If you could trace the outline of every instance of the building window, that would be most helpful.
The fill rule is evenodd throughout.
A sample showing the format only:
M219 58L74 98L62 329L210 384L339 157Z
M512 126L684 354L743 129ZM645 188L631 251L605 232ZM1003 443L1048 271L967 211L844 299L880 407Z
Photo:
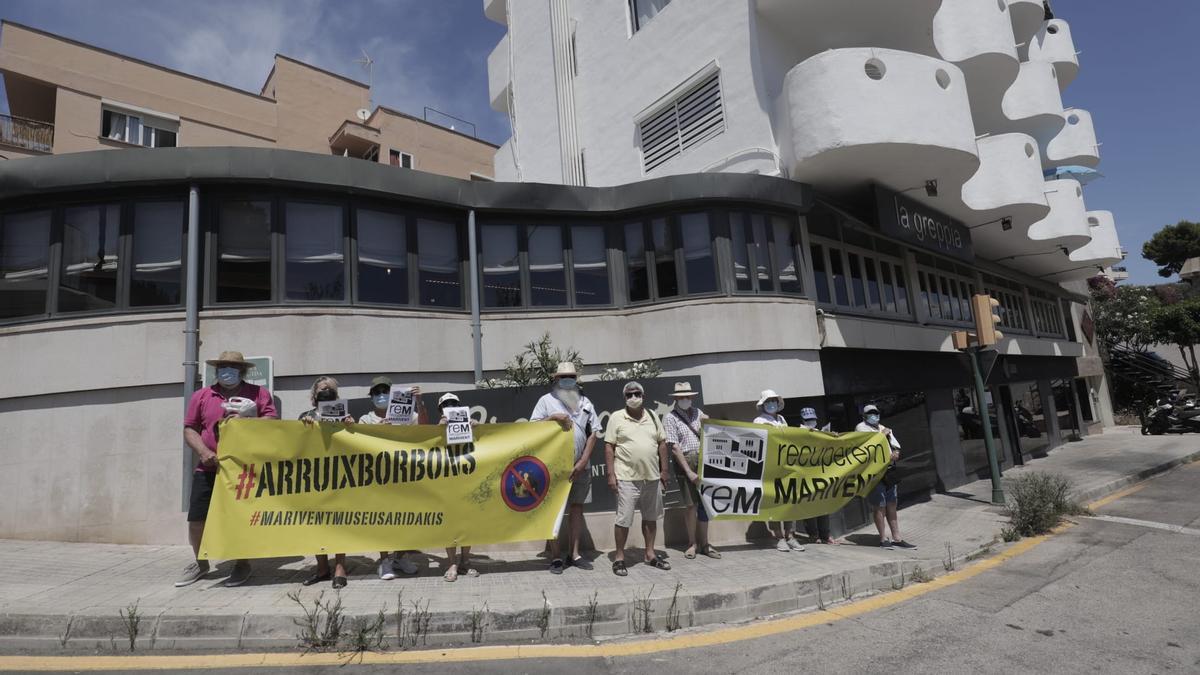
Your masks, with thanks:
M63 222L61 270L58 286L58 312L64 312L113 309L117 306L117 281L121 210L118 204L65 208Z
M508 224L490 224L480 227L480 255L482 266L483 306L493 308L522 307L521 277L518 229L516 225Z
M682 238L682 244L687 290L688 294L700 294L717 292L718 288L710 225L709 214L705 212L682 214L679 219Z
M670 222L666 217L652 219L651 224L652 245L651 252L654 263L655 285L658 299L673 297L679 295L679 287L677 276L675 251L676 247L674 232Z
M101 135L106 139L150 147L176 147L177 143L178 123L146 118L131 112L121 112L105 108L102 112L102 124Z
M527 236L530 297L531 306L564 306L568 304L562 230L560 225L529 225L526 230Z
M771 249L774 255L775 263L775 274L778 284L778 291L790 294L803 294L803 285L800 275L798 258L799 242L797 224L794 219L776 215L770 218L772 234Z
M46 314L47 288L49 281L49 260L51 213L49 210L5 215L0 221L0 318L13 318Z
M1012 281L984 274L983 278L985 292L1000 303L998 315L1001 319L1001 331L1016 330L1027 332L1030 326L1024 300L1024 292L1022 286Z
M285 210L285 277L286 299L291 300L314 301L345 301L344 241L344 213L342 207L336 205L293 202L287 202Z
M973 315L971 307L971 297L977 292L974 279L969 269L943 259L935 259L919 253L917 272L921 301L930 319L937 321L968 324L973 322Z
M669 4L670 0L628 0L629 9L631 21L631 33L635 33L645 25L659 13Z
M576 305L611 305L611 296L607 256L607 248L604 225L575 225L570 228L572 259Z
M407 224L404 215L359 208L356 212L357 242L357 299L362 302L401 305L409 304Z
M626 258L628 298L631 303L650 300L649 268L647 262L647 253L645 243L645 224L641 222L635 222L624 225L624 249Z
M418 280L421 306L460 309L463 305L461 259L457 225L452 222L420 217L417 222Z
M133 207L132 266L130 277L129 305L133 307L177 305L183 301L184 203L177 201L139 202Z
M818 303L847 309L903 316L911 316L903 261L899 258L872 250L815 237L810 248ZM868 235L863 242L879 248Z
M411 154L399 151L394 149L390 151L389 162L391 166L412 169L414 166L414 159ZM378 152L377 147L375 152Z
M272 299L271 238L271 205L270 201L231 200L221 204L218 214L216 264L216 302L245 302L268 301Z
M718 72L714 72L699 83L678 96L664 107L638 123L644 172L649 172L673 158L723 132L724 128L723 106Z
M1030 288L1031 311L1035 328L1039 334L1044 335L1063 337L1064 333L1062 317L1060 306L1056 299L1048 294Z

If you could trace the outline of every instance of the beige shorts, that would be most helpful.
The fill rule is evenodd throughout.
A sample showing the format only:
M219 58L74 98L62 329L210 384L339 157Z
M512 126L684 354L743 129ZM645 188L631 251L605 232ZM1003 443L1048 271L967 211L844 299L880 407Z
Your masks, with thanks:
M630 528L633 522L635 511L640 512L643 521L656 521L663 517L663 505L661 485L660 480L650 480L632 481L618 480L618 489L615 525L626 528Z

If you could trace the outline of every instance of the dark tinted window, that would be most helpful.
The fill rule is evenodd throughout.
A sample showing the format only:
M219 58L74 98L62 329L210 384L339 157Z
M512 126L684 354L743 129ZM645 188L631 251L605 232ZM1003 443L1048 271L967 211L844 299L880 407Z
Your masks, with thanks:
M337 205L288 202L285 213L286 237L286 297L292 300L319 301L340 301L345 299L343 208Z
M604 227L599 225L576 225L571 228L572 250L575 290L575 301L577 305L607 305L611 303L611 297L607 258L607 250Z
M798 240L796 232L796 224L792 219L779 216L772 216L771 221L774 232L774 250L779 287L780 292L798 294L803 292L803 284L801 280L799 267L796 255L798 248Z
M522 307L518 233L517 225L485 225L480 228L481 258L482 265L483 303L484 307Z
M829 303L832 301L830 293L829 280L827 274L823 247L819 245L813 245L810 247L818 302L825 303Z
M268 301L272 297L270 244L271 240L271 207L268 201L245 201L240 200L221 203L218 218L216 275L216 301L224 302Z
M675 297L679 292L678 282L676 274L675 252L676 246L675 238L669 221L665 218L657 218L651 221L653 252L657 285L657 298Z
M707 213L692 213L681 215L680 220L682 235L684 260L687 278L687 286L689 294L708 293L717 291L717 279L712 244L709 217ZM756 262L756 266L761 266L762 262Z
M133 214L132 263L129 304L134 306L178 305L183 299L184 204L180 202L147 202L135 204Z
M562 306L567 304L566 278L564 260L564 251L561 226L540 224L527 226L527 239L531 306Z
M750 275L751 263L751 238L748 234L749 226L747 214L734 212L730 214L730 231L732 259L734 278L734 286L736 291L752 291L753 287Z
M120 224L120 208L118 204L66 208L64 212L61 277L58 292L58 312L65 312L108 309L115 308L117 301L117 278Z
M44 314L46 310L46 294L48 282L49 238L51 217L49 211L5 215L0 222L0 319Z
M456 309L463 307L459 249L457 226L452 222L422 218L417 221L418 237L418 264L421 305Z
M358 299L363 302L394 304L409 304L407 255L408 251L406 219L403 215L359 208L356 213L358 263L357 268Z
M626 263L628 274L628 293L630 302L644 301L650 299L650 289L647 265L643 222L627 223L624 228Z

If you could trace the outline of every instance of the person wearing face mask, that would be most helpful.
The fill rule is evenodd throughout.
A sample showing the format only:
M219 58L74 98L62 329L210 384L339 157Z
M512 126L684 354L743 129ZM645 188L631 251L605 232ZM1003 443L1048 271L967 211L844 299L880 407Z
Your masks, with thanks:
M328 556L323 554L316 555L317 567L316 571L300 583L306 586L311 585L324 581L331 581L333 589L339 589L347 586L347 579L344 553L336 553L335 558L335 569L331 572L328 562ZM331 401L339 399L337 379L327 376L320 376L314 382L310 391L310 402L313 407L299 415L298 419L307 425L311 425L319 422L317 403ZM347 415L340 422L350 424L354 423L353 417Z
M839 544L830 535L830 519L828 514L804 520L805 529L810 540L822 544ZM803 427L810 430L818 430L819 420L815 408L805 407L800 412Z
M684 557L692 560L698 553L716 559L722 556L708 541L708 516L702 505L697 487L700 479L698 462L700 445L701 423L708 416L692 404L699 392L693 391L689 382L676 382L673 390L674 405L672 411L663 420L669 450L674 459L674 464L677 481L681 488L680 492L689 544Z
M626 408L615 412L609 417L604 436L607 475L609 487L617 494L616 517L614 523L615 546L613 574L626 577L628 573L624 558L626 540L636 511L640 511L642 532L645 544L645 564L663 570L671 570L671 564L657 556L654 546L658 521L663 515L662 493L665 488L668 467L665 435L657 415L643 408L644 390L638 382L629 382L623 386Z
M470 546L464 546L458 547L453 546L445 548L447 564L447 568L443 575L444 580L448 582L455 582L461 574L471 577L479 577L479 571L469 565ZM451 392L447 392L438 399L439 425L445 425L449 422L445 412L446 408L463 406L458 396ZM472 419L470 424L474 426L478 423Z
M552 574L561 574L569 564L588 571L594 569L591 561L581 555L579 547L583 523L583 505L591 502L591 485L590 462L596 439L600 432L599 418L591 401L581 394L576 365L570 361L559 363L551 382L551 390L539 399L530 417L530 421L552 420L558 422L565 431L572 431L574 440L574 463L570 477L572 486L568 498L568 536L570 558L561 555L559 542L556 538L548 541L551 559L549 570Z
M390 402L390 392L393 384L391 379L386 376L377 376L372 381L368 394L373 408L359 417L358 424L386 424L387 409ZM383 580L393 580L398 572L408 575L418 574L419 566L404 552L395 552L381 551L377 567L378 577ZM419 422L426 412L420 404L419 387L413 387L419 418L413 422Z
M194 472L188 512L188 537L194 553L198 554L217 473L219 425L225 419L232 417L278 418L271 393L264 387L244 382L244 376L251 366L238 351L224 351L218 358L205 361L216 369L216 382L195 392L189 401L184 420L184 441L197 457L198 462ZM209 561L196 559L185 570L182 576L174 584L178 587L187 586L203 578L210 571ZM249 561L240 559L235 565L230 577L223 583L227 586L240 586L248 580L251 572Z
M895 467L900 458L900 445L891 429L882 425L879 409L873 404L868 404L862 409L863 421L856 426L856 431L882 433L888 441L891 449L891 461L880 482L868 496L868 502L872 507L874 520L880 539L880 546L887 549L899 548L904 549L913 549L917 547L903 540L899 531L897 506L898 500L898 483ZM885 522L892 535L890 540L885 535Z
M787 421L781 413L785 405L784 401L774 390L767 389L762 391L756 406L757 414L752 423L781 427L788 427ZM795 539L795 521L784 521L779 523L779 534L776 534L773 521L766 521L766 525L769 535L777 540L776 549L781 552L804 551L805 547Z

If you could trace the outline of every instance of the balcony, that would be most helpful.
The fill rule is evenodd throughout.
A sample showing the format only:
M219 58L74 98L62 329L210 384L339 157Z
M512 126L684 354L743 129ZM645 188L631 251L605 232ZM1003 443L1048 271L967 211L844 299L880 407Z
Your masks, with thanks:
M1030 226L1026 237L1033 243L1027 253L1012 256L1011 262L1005 262L1034 276L1045 277L1061 274L1081 266L1069 258L1070 253L1088 244L1092 236L1085 209L1081 185L1074 179L1061 179L1045 182L1045 194L1050 210L1046 217Z
M378 161L381 134L379 129L351 120L346 120L329 139L331 153L373 161Z
M1035 36L1044 23L1045 11L1042 0L1007 0L1008 12L1017 44L1026 44Z
M1065 124L1060 132L1044 144L1045 152L1043 163L1046 168L1060 166L1077 165L1094 168L1100 163L1099 146L1090 112L1079 109L1067 109L1062 114Z
M859 48L889 49L936 56L930 26L943 0L782 0L758 0L756 7L760 26L778 36L793 64L830 49Z
M777 104L781 154L790 177L831 192L848 191L874 181L899 190L936 178L945 194L958 195L963 183L979 169L974 129L962 71L953 65L932 57L883 49L853 48L824 51L793 67L786 76Z
M972 237L979 249L988 251L991 258L1025 253L1032 249L1027 235L1031 225L1045 218L1051 210L1046 199L1042 165L1035 139L1025 134L1010 133L982 138L978 142L980 165L978 172L962 187L963 204L972 211L959 217L972 228Z
M1069 25L1061 19L1053 19L1046 22L1038 32L1028 43L1026 47L1028 61L1050 63L1056 70L1060 91L1065 89L1078 73L1079 65Z
M932 25L934 43L941 57L959 67L964 73L975 124L977 130L993 128L995 120L999 117L1004 94L1014 82L1019 72L1019 62L1006 0L961 0L957 2L945 2L938 11Z
M992 126L978 130L995 133L1004 132L1019 132L1031 135L1040 140L1053 138L1064 126L1063 107L1055 69L1048 64L1040 62L1022 62L1020 66L1018 75L1012 86L1004 93L1001 109L1004 117L992 120Z
M510 63L510 39L507 32L489 55L487 61L487 66L489 90L489 98L492 109L498 112L506 112L508 108L508 101L511 84Z
M1120 244L1113 214L1109 211L1099 210L1087 212L1087 220L1091 233L1091 239L1089 243L1082 247L1073 251L1069 257L1072 262L1089 264L1101 267L1113 265L1120 262L1123 258L1123 252Z
M51 153L53 149L54 135L54 125L48 123L0 114L0 144L41 153Z

